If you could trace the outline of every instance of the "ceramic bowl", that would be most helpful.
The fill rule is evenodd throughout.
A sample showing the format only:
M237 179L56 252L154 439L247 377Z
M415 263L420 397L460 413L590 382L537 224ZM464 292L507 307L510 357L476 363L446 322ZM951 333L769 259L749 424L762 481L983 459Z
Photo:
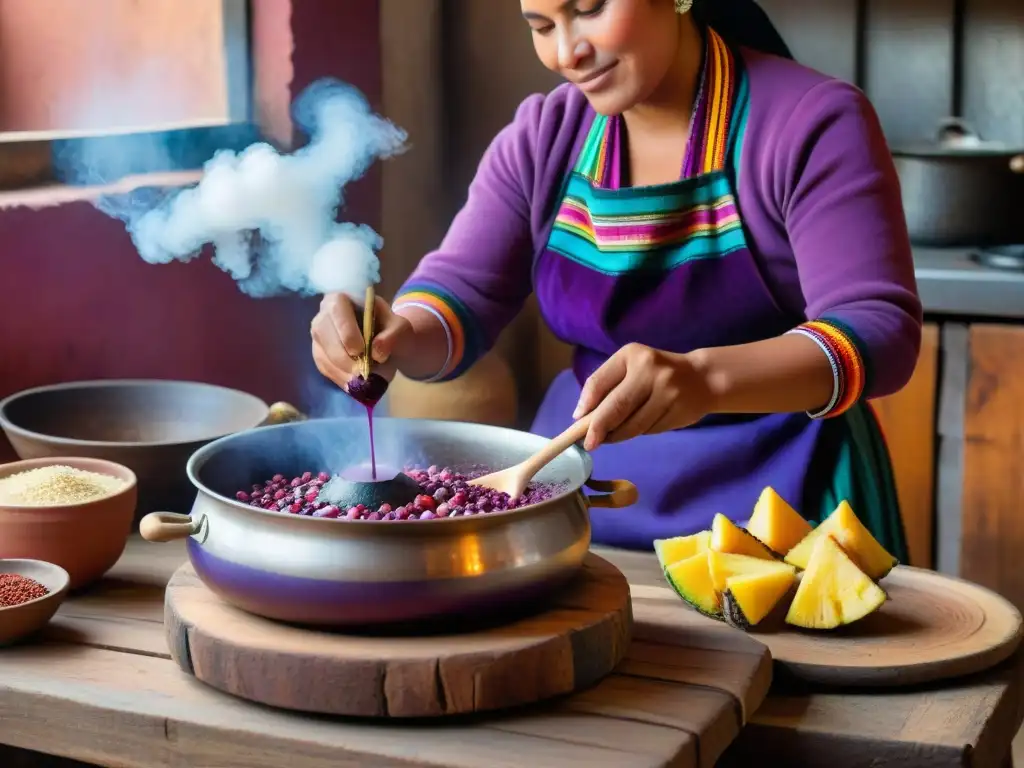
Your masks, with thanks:
M57 565L70 575L70 590L82 589L102 577L121 557L131 530L137 502L137 482L135 474L125 466L105 460L80 457L56 457L21 461L0 465L0 480L11 475L46 466L63 465L86 471L116 476L127 481L126 487L115 494L83 503L35 506L17 506L0 503L0 558L38 560Z
M48 594L30 601L14 606L0 608L0 646L12 644L30 636L46 625L56 612L63 601L70 586L70 576L64 569L51 563L28 559L0 559L0 574L17 574L37 581L49 590Z
M0 428L20 459L52 458L72 455L111 461L129 467L138 477L138 513L178 509L191 504L196 494L185 473L186 462L194 451L216 438L267 424L274 424L304 418L292 405L281 402L271 405L246 392L194 381L114 379L57 383L20 391L0 400Z

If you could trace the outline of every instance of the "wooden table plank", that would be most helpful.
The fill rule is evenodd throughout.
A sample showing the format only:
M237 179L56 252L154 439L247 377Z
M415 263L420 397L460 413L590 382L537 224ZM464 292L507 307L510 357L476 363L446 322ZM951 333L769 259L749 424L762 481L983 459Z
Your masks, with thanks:
M1024 666L1024 655L1019 654L1000 667L951 686L922 688L883 696L859 692L823 692L807 691L773 692L722 761L723 768L748 765L751 759L797 768L818 766L822 755L831 755L830 768L902 764L908 767L958 768L1000 766L1021 723L1020 675Z
M45 632L46 639L88 645L98 648L145 654L170 658L163 626L163 598L165 586L171 575L188 558L182 542L156 546L145 542L137 536L132 536L122 557L103 580L84 593L66 600Z
M762 701L769 688L771 679L760 655L726 653L725 651L688 648L687 653L681 653L678 645L657 642L635 638L623 663L619 666L618 671L623 674L705 686L728 692L740 706L739 719L746 723L752 714L746 703L751 700Z
M641 724L633 738L644 744L645 755L635 750L633 740L621 742L618 748L597 745L610 718L593 714L578 732L595 736L588 742L572 742L530 733L535 714L502 717L505 731L472 722L413 724L342 723L276 711L239 701L187 678L168 660L78 646L47 644L11 649L0 657L0 742L105 765L151 768L158 766L205 765L278 768L282 764L316 767L343 765L390 766L496 766L575 766L668 765L678 760L677 749L688 742L685 734L670 742L660 741L674 753L650 754L654 742L664 731Z

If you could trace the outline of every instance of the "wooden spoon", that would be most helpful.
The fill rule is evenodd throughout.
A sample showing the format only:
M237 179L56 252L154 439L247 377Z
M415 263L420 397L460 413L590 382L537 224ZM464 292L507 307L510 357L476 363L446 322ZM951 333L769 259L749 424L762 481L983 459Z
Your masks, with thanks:
M364 354L362 360L362 374L364 379L369 380L373 362L371 350L374 331L375 287L371 285L366 288L363 312L363 326Z
M530 457L514 466L471 480L469 485L486 487L507 494L514 499L522 496L528 484L538 472L567 449L585 437L593 416L588 414L547 443L543 448Z

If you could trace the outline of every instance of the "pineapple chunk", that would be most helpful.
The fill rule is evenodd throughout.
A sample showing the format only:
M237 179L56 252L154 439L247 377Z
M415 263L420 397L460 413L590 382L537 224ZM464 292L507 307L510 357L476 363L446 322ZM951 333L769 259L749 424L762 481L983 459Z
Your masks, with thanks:
M790 591L797 579L795 570L767 570L758 574L739 575L728 578L722 597L723 612L727 622L734 627L746 630L760 623Z
M655 540L653 544L656 555L663 569L672 564L696 555L709 549L711 535L710 531L702 531L695 534L664 539Z
M807 629L830 629L854 623L880 608L887 601L887 595L846 553L832 533L817 537L807 566L786 617L787 624Z
M769 560L777 559L774 553L765 545L744 529L740 527L721 514L716 514L712 522L710 548L719 552L733 554L739 554Z
M722 553L711 550L708 554L712 585L719 594L724 617L729 624L740 629L746 630L762 621L789 592L797 577L795 568L784 562L734 554Z
M702 614L715 618L721 617L721 607L719 597L712 584L707 552L703 552L681 561L669 565L665 570L666 579L675 592L687 603Z
M811 524L806 520L770 486L765 488L759 497L747 526L747 531L776 553L783 555L788 552L813 530Z
M834 536L838 542L853 561L874 581L878 581L886 576L898 562L871 534L858 519L847 501L842 501L832 514L812 531L795 547L786 554L785 561L799 568L806 569L818 539L827 534Z
M721 592L725 590L727 580L733 577L749 575L758 575L766 573L791 573L795 579L796 568L790 564L777 560L767 560L762 558L736 554L724 553L712 550L708 554L710 572L713 586L717 591Z

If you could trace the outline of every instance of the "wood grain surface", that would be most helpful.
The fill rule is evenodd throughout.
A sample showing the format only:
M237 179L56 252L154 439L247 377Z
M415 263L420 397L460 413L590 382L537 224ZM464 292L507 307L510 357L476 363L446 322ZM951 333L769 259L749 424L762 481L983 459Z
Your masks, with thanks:
M768 646L776 666L805 681L857 687L900 687L953 678L985 671L1003 662L1017 650L1022 636L1022 616L1011 603L987 589L931 571L899 566L880 582L890 598L879 610L851 626L828 632L802 631L779 622L778 626L761 632L757 627L746 634ZM679 598L669 587L634 585L633 596L678 603Z
M1020 608L1024 608L1024 571L1021 554L1024 549L1024 517L1021 513L1021 503L1024 498L1024 390L1024 328L998 324L973 324L968 331L968 376L964 400L963 483L961 502L960 572L962 576L997 591Z
M205 766L221 768L318 768L329 766L530 766L717 766L777 765L792 768L900 765L909 768L948 768L998 765L1021 721L1020 655L989 672L955 681L896 691L835 689L780 679L765 699L771 676L766 648L752 638L694 614L682 604L633 595L634 639L624 660L602 683L574 696L497 715L407 723L310 717L254 705L217 691L180 672L169 656L162 622L164 585L186 557L178 544L149 545L133 537L120 563L94 588L65 602L41 643L0 651L0 743L96 765L142 768ZM595 552L620 568L632 587L665 584L653 554L595 548ZM81 767L53 760L43 764L57 768ZM0 766L10 753L0 746Z
M1022 634L1022 616L1010 602L981 587L928 570L899 566L880 582L890 598L877 612L842 631L824 634L791 630L770 634L754 633L754 637L768 645L776 664L804 680L848 686L902 687L960 677L988 670L1010 657L1019 647Z
M922 341L918 362L913 375L906 387L896 394L871 401L884 434L891 458L903 525L906 533L909 552L909 565L922 568L933 568L935 560L935 471L937 453L935 420L938 394L940 335L937 324L927 322L922 329Z
M587 556L579 577L540 612L498 626L455 633L359 636L289 626L244 612L219 599L199 580L190 564L181 566L170 579L165 596L165 623L171 655L184 671L217 689L251 701L292 710L344 716L414 718L483 712L530 704L591 686L609 674L622 660L631 640L632 620L629 587L624 576L610 563L593 554Z

